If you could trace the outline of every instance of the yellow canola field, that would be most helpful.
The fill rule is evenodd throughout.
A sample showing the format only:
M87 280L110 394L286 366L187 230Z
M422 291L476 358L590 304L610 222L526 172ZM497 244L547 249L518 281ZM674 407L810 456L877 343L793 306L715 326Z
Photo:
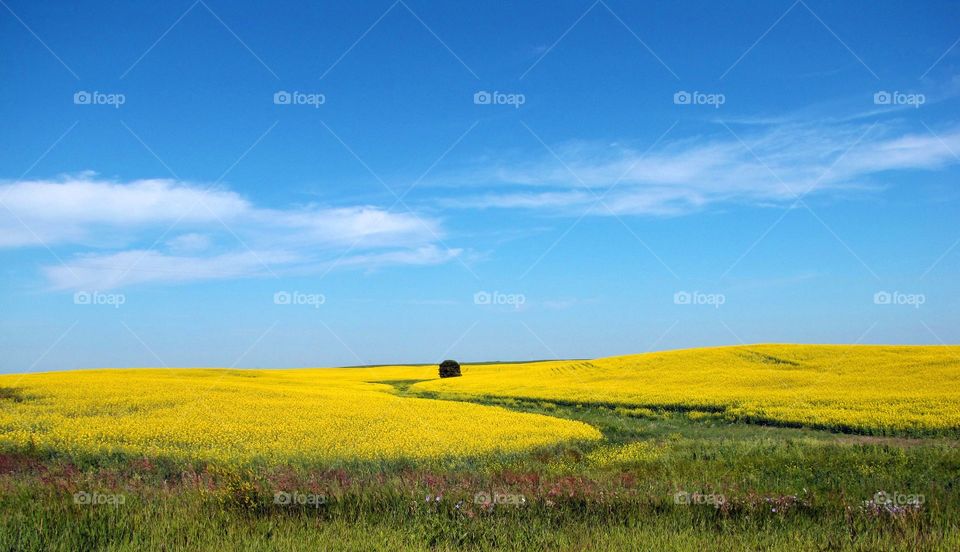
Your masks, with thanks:
M581 361L555 361L538 363L464 366L463 377L419 383L413 389L451 394L495 396L569 402L716 409L736 418L872 433L927 433L960 431L960 346L940 346L755 345L681 350Z
M100 370L0 376L0 447L38 446L80 455L118 452L231 462L261 459L269 462L398 459L428 459L471 456L517 451L564 441L600 439L599 431L583 423L468 403L397 397L391 386L364 382L370 381L437 377L436 367L391 367L360 369L257 370L176 369Z
M385 380L424 380L411 389L471 397L494 396L566 402L623 405L626 411L644 412L644 407L675 407L719 411L733 418L876 433L960 432L960 347L756 345L671 351L584 361L561 361L463 366L463 377L439 380L435 366L283 370L161 369L96 370L0 376L0 448L33 446L78 454L127 453L222 461L321 462L336 460L433 459L515 452L566 441L601 439L597 429L579 422L462 402L399 397ZM597 461L622 462L657 452L639 448L627 458L600 452Z

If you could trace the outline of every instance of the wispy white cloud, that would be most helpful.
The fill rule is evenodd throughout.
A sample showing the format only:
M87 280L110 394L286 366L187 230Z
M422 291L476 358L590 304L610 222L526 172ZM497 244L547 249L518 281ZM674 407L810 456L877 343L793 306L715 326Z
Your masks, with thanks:
M335 268L374 269L381 266L439 264L471 253L443 246L443 230L438 218L365 205L328 206L311 203L280 208L262 206L228 188L164 179L116 181L85 173L52 179L0 183L0 249L50 247L61 261L41 268L52 288L105 289L145 283L178 283L216 279L323 273ZM722 126L713 135L667 140L650 152L622 144L571 143L553 148L560 160L547 151L518 160L505 159L448 173L443 180L420 185L429 200L456 209L520 209L561 216L600 215L680 215L724 205L788 205L800 194L844 193L880 188L883 172L933 170L960 163L960 127L906 133L896 122L857 123L847 122Z
M49 265L42 269L53 289L70 289L103 290L143 283L177 283L246 277L269 276L270 266L286 265L300 259L293 254L285 252L249 251L236 251L206 256L168 254L152 250L128 250L115 253L98 254L94 253L78 254L61 264Z
M0 247L7 247L66 244L95 246L133 240L147 234L156 235L156 228L175 226L174 230L195 229L229 231L254 240L265 238L270 247L276 247L278 238L284 245L350 244L359 240L366 246L429 242L439 231L437 222L408 213L389 213L373 206L327 207L305 205L284 209L260 208L233 191L164 179L117 182L97 178L92 172L54 180L33 180L0 185L0 199L8 209L0 210Z
M152 250L129 250L116 253L98 254L80 254L60 264L43 267L43 272L53 289L105 290L137 284L158 283L176 283L258 277L271 277L278 273L295 276L324 273L335 268L356 268L373 270L391 266L413 265L418 266L438 264L450 261L462 253L461 249L443 249L434 245L426 245L419 248L371 253L348 254L336 259L329 259L319 262L306 255L294 251L256 250L239 250L206 256L169 254Z
M376 268L393 265L429 265L447 262L463 254L463 250L458 248L445 249L432 244L414 249L399 250L383 252L358 254L344 258L338 264L344 266L351 266L367 268Z
M169 250L176 253L197 253L209 249L212 245L212 240L210 236L198 233L188 233L179 235L167 241L166 245Z
M545 151L531 161L502 161L449 174L438 186L453 185L474 191L440 199L442 205L455 208L487 208L532 209L559 214L580 215L604 194L603 205L591 211L595 214L679 215L722 204L770 205L793 201L799 194L873 189L879 186L877 175L892 170L932 170L960 162L960 128L939 131L903 132L891 123L790 124L767 125L763 129L721 126L717 134L669 141L649 153L620 144L595 145L579 143L556 147L557 158Z
M106 289L141 283L177 282L270 275L280 272L328 270L332 262L341 267L370 267L405 264L421 265L445 262L462 252L438 247L442 229L438 220L409 213L399 213L368 205L331 207L308 204L282 209L261 207L237 193L221 187L213 189L199 184L162 179L123 182L101 179L91 172L49 180L34 180L0 184L0 248L47 247L66 250L61 263L42 268L53 288Z

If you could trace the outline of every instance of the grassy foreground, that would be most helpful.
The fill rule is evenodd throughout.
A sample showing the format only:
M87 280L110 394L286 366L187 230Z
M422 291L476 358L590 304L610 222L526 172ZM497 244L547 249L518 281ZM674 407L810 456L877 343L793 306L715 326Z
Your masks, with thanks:
M868 438L810 430L753 426L668 411L626 415L611 409L515 403L519 410L543 410L595 424L605 434L605 444L590 448L559 446L507 458L422 465L402 463L330 466L227 466L117 456L79 462L53 454L6 454L0 463L0 550L192 550L224 547L240 550L309 550L434 549L747 550L769 549L956 550L960 543L959 450L956 443L941 440ZM876 491L885 491L897 504L878 504ZM922 503L912 507L908 498L922 495ZM277 493L287 493L291 499L277 501Z
M85 433L99 448L63 447L39 436L54 429L56 396L35 385L6 386L0 397L5 417L28 407L48 412L36 423L35 439L9 440L9 425L0 425L0 439L7 438L0 454L0 550L366 550L392 548L419 550L960 550L960 446L950 428L931 431L879 426L883 431L833 431L736 416L716 405L621 401L640 384L625 381L615 401L569 400L567 384L557 386L555 398L527 397L505 388L509 376L487 392L448 391L420 366L331 371L323 394L348 390L364 400L381 393L394 418L409 419L433 409L481 413L457 427L431 426L444 443L474 440L472 432L505 418L532 424L553 421L548 427L589 427L595 437L550 439L524 447L507 446L470 454L349 456L335 453L360 425L343 425L346 435L311 454L278 440L272 454L256 454L257 448L228 448L232 454L182 454L205 445L201 437L180 443L174 454L161 454L122 434ZM257 378L261 372L242 372L219 379L226 397L241 398L258 384L269 402L279 393L304 401L293 380ZM131 402L90 402L58 416L90 421L128 408L130 416L161 420L176 403L132 409ZM455 384L467 387L508 365L469 367ZM548 384L536 370L559 366L523 365L529 386ZM294 375L318 386L317 371L302 371ZM346 413L322 428L357 420ZM313 418L311 410L299 408L298 417ZM527 431L522 423L508 427L514 433ZM554 372L555 381L565 382L563 369ZM153 426L163 440L181 433L165 433ZM703 393L691 392L693 401L703 401ZM179 422L196 430L188 417Z

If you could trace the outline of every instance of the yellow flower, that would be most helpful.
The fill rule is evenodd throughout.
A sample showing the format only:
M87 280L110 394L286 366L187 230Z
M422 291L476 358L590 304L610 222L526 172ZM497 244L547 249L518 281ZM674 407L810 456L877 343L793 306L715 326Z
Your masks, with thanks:
M928 432L960 430L960 346L755 345L670 351L584 361L555 361L532 364L472 366L465 377L425 382L415 385L412 389L464 395L509 397L558 402L617 405L626 408L665 407L719 412L725 418L876 432Z
M0 376L0 387L17 387L21 401L3 400L0 416L0 446L39 446L80 454L117 452L244 463L256 459L273 462L462 457L516 451L571 440L596 440L601 436L594 427L578 422L469 403L398 397L391 386L368 381L436 377L436 370L422 367L389 367L365 369L255 370L168 369L101 370Z

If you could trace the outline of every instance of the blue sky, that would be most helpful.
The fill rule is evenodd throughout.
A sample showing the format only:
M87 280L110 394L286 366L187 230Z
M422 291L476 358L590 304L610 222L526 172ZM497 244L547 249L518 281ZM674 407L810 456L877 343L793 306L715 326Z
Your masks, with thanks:
M43 3L3 0L0 10L0 116L0 372L18 372L110 366L208 366L283 367L382 363L595 357L672 348L762 342L957 343L960 338L960 216L960 9L956 3L696 2L562 2L548 9L530 3L359 2L336 5L196 1L155 3Z

